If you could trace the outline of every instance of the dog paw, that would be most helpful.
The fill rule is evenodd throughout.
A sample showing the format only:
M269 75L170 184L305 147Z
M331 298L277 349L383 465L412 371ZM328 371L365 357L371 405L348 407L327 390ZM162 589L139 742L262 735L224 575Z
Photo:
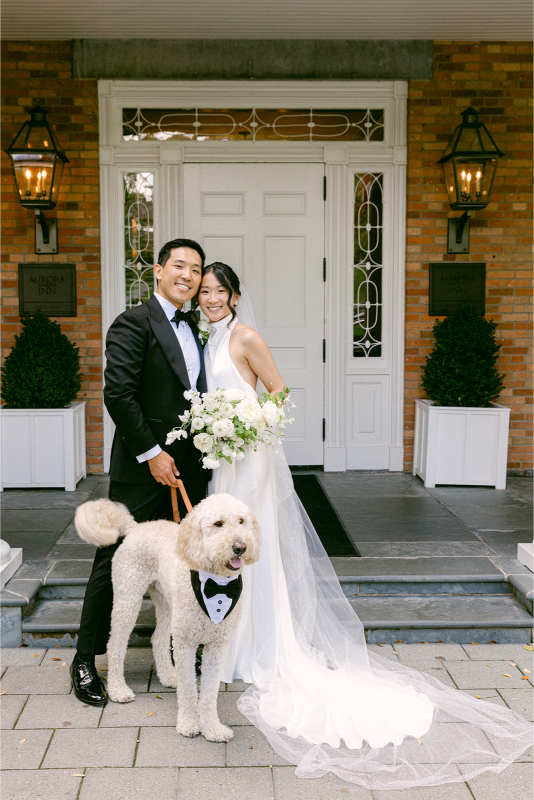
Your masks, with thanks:
M166 673L161 676L158 673L158 678L161 684L162 685L169 688L177 688L177 683L176 674L172 672L170 673Z
M186 719L180 720L177 725L177 732L183 736L187 737L192 738L200 733L200 729L198 720L187 718Z
M125 703L132 702L135 698L135 693L125 684L121 686L116 687L112 685L110 687L109 680L107 688L109 698L112 702L121 703Z
M212 724L203 728L202 733L206 740L214 742L227 742L234 737L234 733L232 729L220 723Z

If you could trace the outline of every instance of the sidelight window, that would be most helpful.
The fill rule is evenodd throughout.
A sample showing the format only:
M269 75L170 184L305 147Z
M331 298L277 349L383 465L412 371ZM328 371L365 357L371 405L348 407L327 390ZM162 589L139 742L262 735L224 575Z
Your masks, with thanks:
M382 356L382 312L383 228L383 174L364 173L355 175L354 214L354 278L353 323L353 356L359 358L374 358Z
M154 257L154 223L153 204L154 174L149 172L124 173L124 220L125 276L126 308L131 308L148 300L155 288L153 271Z

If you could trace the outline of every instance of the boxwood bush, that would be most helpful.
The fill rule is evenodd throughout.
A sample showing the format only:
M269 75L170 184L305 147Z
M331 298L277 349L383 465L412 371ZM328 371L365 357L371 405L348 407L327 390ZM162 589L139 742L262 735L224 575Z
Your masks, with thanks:
M35 315L25 314L21 319L23 327L21 333L15 337L15 344L7 357L1 370L2 380L1 396L5 403L5 408L63 408L76 398L81 386L81 379L79 349L61 331L61 326L38 311Z
M486 320L471 304L463 304L452 314L441 321L437 320L433 329L435 344L433 351L426 358L426 365L423 370L422 385L433 403L440 406L479 407L487 407L491 401L497 399L503 387L504 375L499 374L496 364L501 346L495 339L497 324L492 320Z

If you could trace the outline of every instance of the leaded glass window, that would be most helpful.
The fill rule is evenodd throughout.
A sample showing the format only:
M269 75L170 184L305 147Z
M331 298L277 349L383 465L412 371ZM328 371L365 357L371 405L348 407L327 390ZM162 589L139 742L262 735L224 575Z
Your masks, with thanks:
M126 308L131 308L148 300L155 288L153 271L154 257L154 229L153 202L154 174L146 172L138 173L124 173L124 224Z
M382 353L382 303L383 205L383 174L364 173L355 175L354 216L354 296L353 319L353 356L359 358L381 357Z
M155 140L164 141L169 139L198 141L219 140L259 141L265 140L316 141L332 140L353 141L384 141L384 109L330 110L306 109L169 109L123 108L123 141Z

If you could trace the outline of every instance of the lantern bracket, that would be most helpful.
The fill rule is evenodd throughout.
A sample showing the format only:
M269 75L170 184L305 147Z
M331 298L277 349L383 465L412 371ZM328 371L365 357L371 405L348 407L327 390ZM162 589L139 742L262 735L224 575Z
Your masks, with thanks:
M469 221L474 211L469 209L460 217L450 218L448 221L448 236L447 253L469 253Z
M35 209L35 249L37 254L55 254L58 252L57 245L57 220L53 219L47 220L41 209Z

